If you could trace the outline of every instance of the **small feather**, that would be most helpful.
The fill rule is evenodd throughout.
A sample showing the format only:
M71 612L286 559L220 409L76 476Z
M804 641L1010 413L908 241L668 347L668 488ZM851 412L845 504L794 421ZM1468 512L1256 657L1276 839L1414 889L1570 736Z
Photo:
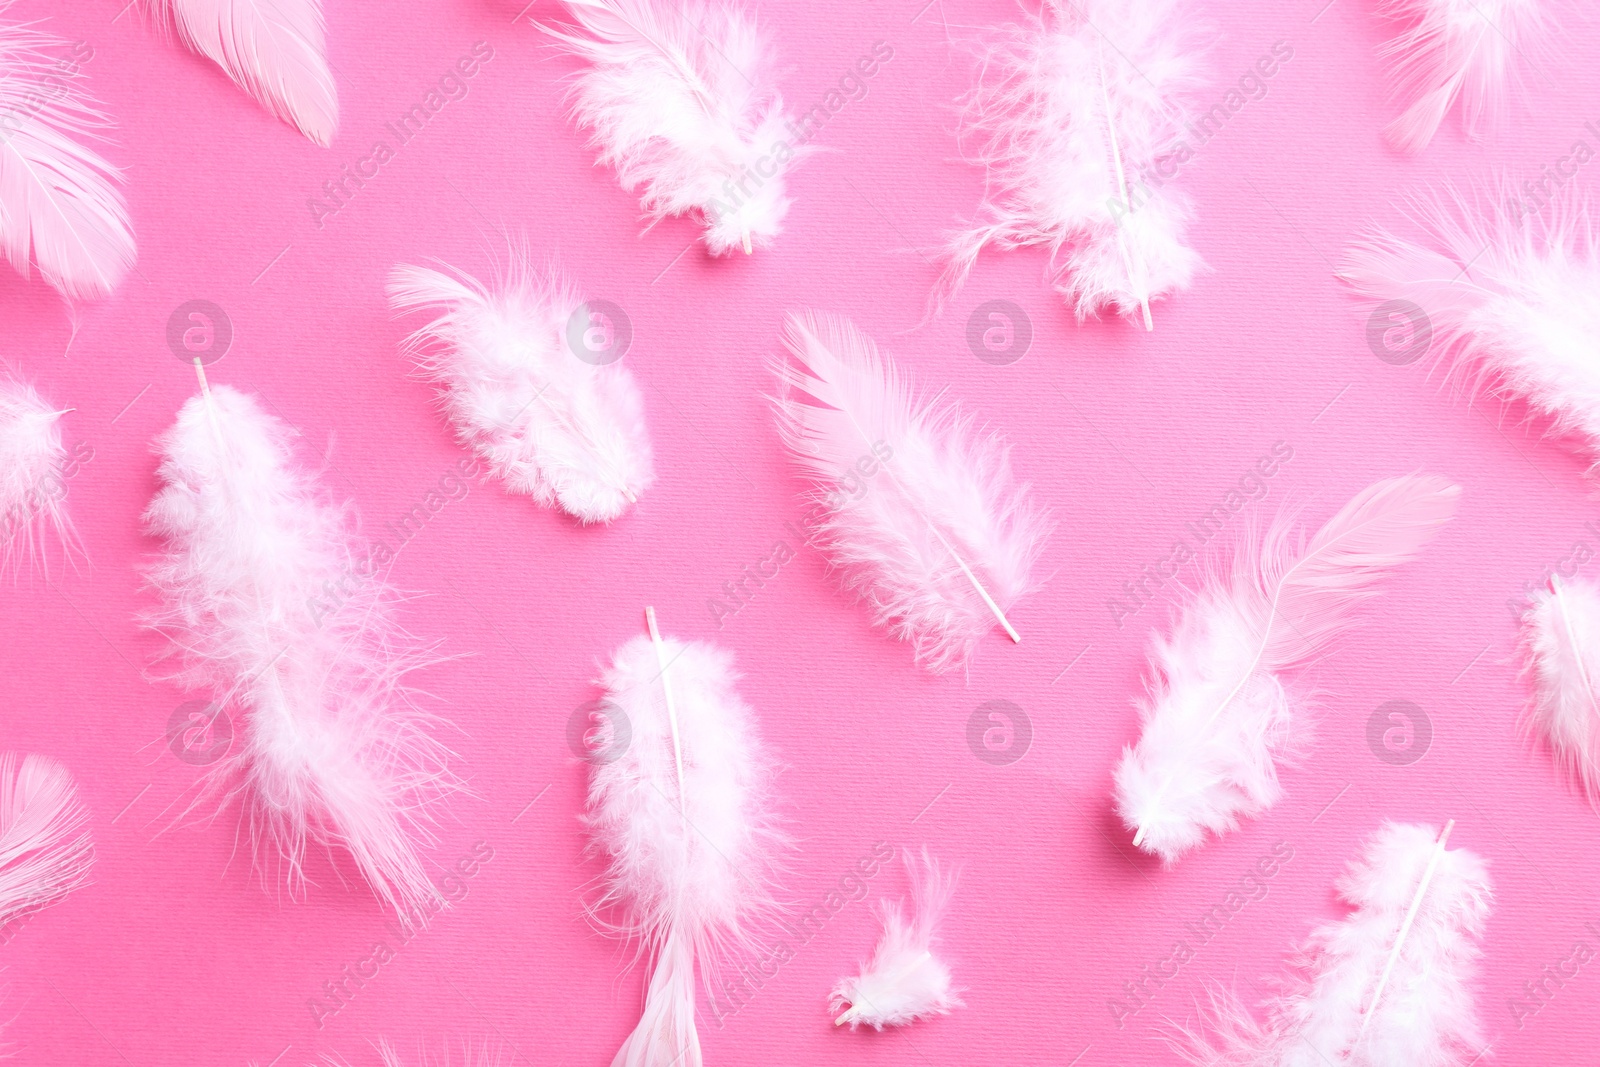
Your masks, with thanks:
M588 327L589 308L567 280L556 275L537 275L518 259L504 282L492 289L463 274L406 266L395 267L389 284L390 302L398 311L433 310L437 316L409 339L408 348L425 374L440 386L443 406L461 441L474 449L512 492L528 494L543 506L558 506L583 522L608 522L620 516L655 479L641 396L631 374L617 362L599 365L578 356L569 335Z
M858 976L841 979L831 994L830 1007L836 1025L847 1023L854 1029L864 1023L882 1031L884 1026L898 1026L935 1015L946 1014L963 1004L952 988L949 967L932 952L937 929L955 888L955 875L941 870L925 849L920 866L908 850L902 855L912 886L911 917L907 919L901 901L882 901L883 935L870 962L863 964Z
M1521 203L1507 186L1495 193L1467 195L1448 189L1443 197L1413 206L1415 220L1429 235L1421 245L1379 229L1348 250L1340 276L1353 291L1373 301L1407 301L1424 315L1407 308L1395 313L1395 328L1428 332L1432 357L1505 395L1521 398L1550 421L1555 435L1575 435L1592 469L1600 462L1600 363L1594 359L1594 339L1600 335L1600 253L1586 203L1559 195L1545 212L1532 216L1500 210Z
M1044 0L1042 14L1026 25L1006 27L983 49L980 81L964 100L963 137L981 142L975 159L986 171L987 189L976 225L951 237L933 303L940 309L958 292L983 248L1045 247L1049 252L1051 284L1072 304L1080 320L1108 309L1126 316L1141 315L1147 329L1151 327L1150 300L1188 287L1201 259L1184 241L1192 211L1186 197L1157 178L1156 162L1185 148L1184 118L1200 85L1192 20L1176 0Z
M149 0L159 25L166 31L175 30L187 47L220 66L233 81L281 120L296 126L315 143L326 148L332 141L338 126L337 92L325 55L325 28L321 0Z
M1278 519L1258 542L1241 543L1227 572L1211 574L1182 608L1171 639L1154 636L1152 690L1139 707L1143 726L1137 746L1125 749L1116 772L1116 805L1126 827L1136 833L1135 844L1170 864L1203 841L1208 830L1219 835L1237 828L1241 817L1258 817L1283 795L1275 765L1307 731L1308 702L1291 694L1280 675L1310 662L1353 624L1352 609L1378 592L1377 583L1391 570L1415 556L1454 513L1459 488L1435 477L1415 475L1381 481L1363 490L1309 540L1291 537L1289 523Z
M1339 894L1352 910L1343 920L1318 927L1299 954L1299 969L1286 992L1266 1003L1266 1022L1258 1022L1232 991L1215 988L1200 1030L1180 1030L1169 1039L1183 1058L1199 1067L1468 1067L1486 1054L1471 987L1492 897L1485 861L1468 849L1445 850L1441 834L1431 826L1387 823L1367 841L1362 854L1338 884Z
M1541 22L1538 0L1384 0L1380 6L1384 15L1407 25L1400 35L1382 45L1379 53L1392 64L1398 95L1408 102L1407 109L1386 128L1386 136L1395 147L1413 153L1425 148L1454 104L1460 100L1465 128L1475 140L1488 117L1502 105L1514 58L1528 36Z
M0 517L0 571L13 567L22 559L47 561L46 543L54 538L70 556L77 541L65 508L67 451L63 445L59 420L64 413L45 402L31 385L16 379L0 379Z
M150 582L165 601L147 623L169 637L180 664L172 678L188 688L209 689L224 711L243 713L242 738L211 778L212 788L241 796L257 846L275 851L287 866L291 896L303 890L303 857L308 844L347 849L377 896L408 922L442 904L417 855L418 839L427 840L427 803L456 784L444 765L448 754L427 732L432 718L414 707L402 678L430 659L391 618L395 595L380 570L381 560L356 537L349 509L330 503L312 477L293 466L291 428L265 412L254 398L223 385L186 402L175 425L159 439L161 486L145 515L148 531L167 542L167 552L150 568Z
M591 131L590 145L598 151L600 164L615 168L624 191L640 191L643 208L652 225L668 216L695 215L704 225L703 240L712 255L769 246L781 230L789 205L785 179L788 164L804 152L790 135L779 95L771 82L769 49L752 16L737 5L695 0L565 0L576 23L571 29L544 27L546 33L590 66L575 79L572 95L575 121Z
M0 245L11 264L26 278L35 263L46 281L71 301L108 296L135 262L135 242L127 207L116 185L124 180L120 171L79 141L111 124L80 88L77 63L61 58L67 42L24 25L0 25ZM9 11L10 2L0 2L0 16Z
M618 928L648 951L653 961L641 1021L613 1060L613 1067L701 1067L700 1045L694 1022L696 964L711 991L719 960L734 946L749 947L753 933L774 907L771 887L775 856L782 843L771 808L771 763L756 733L753 713L738 695L731 656L709 644L639 636L619 648L600 679L613 714L627 724L628 744L616 755L592 762L586 822L596 848L610 858L604 892L595 913L620 915Z
M938 673L968 660L979 638L998 621L1018 640L1003 612L1034 587L1030 573L1046 538L1045 520L1032 504L1028 485L1013 485L1007 444L995 433L978 433L956 405L916 399L911 385L851 321L833 316L797 312L789 317L784 341L793 359L777 368L781 389L776 405L780 433L799 470L818 484L813 496L823 514L816 531L819 546L843 575L845 587L868 603L875 624L914 646L917 661Z
M1550 746L1562 768L1584 790L1591 802L1600 808L1600 702L1595 685L1600 681L1600 588L1590 581L1555 582L1551 588L1537 592L1523 617L1522 644L1526 674L1531 677L1534 691L1525 709L1524 726Z
M31 911L49 906L86 883L93 860L93 848L86 828L88 813L77 798L75 786L69 773L54 761L34 754L19 758L15 753L0 754L0 927Z

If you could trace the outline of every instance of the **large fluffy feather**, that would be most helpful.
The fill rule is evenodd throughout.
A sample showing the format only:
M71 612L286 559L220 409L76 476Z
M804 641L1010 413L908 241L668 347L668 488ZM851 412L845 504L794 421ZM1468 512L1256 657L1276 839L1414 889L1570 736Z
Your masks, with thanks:
M839 317L806 313L789 317L784 341L793 358L777 367L782 392L776 403L780 433L801 471L817 483L815 499L823 516L817 524L818 545L844 574L845 585L869 604L875 623L914 645L917 661L938 672L967 661L978 639L999 620L1014 636L1003 610L1034 587L1029 573L1043 546L1046 524L1031 502L1028 486L1012 484L1007 446L998 435L979 433L954 404L917 400L911 385L853 323Z
M734 4L696 0L565 0L577 24L572 30L545 27L546 32L590 65L576 79L572 96L575 119L589 130L601 164L614 167L625 191L641 190L642 207L652 223L669 216L692 214L702 219L706 247L715 255L771 245L791 204L785 193L785 168L799 153L788 132L779 95L772 85L767 45L750 15Z
M1228 570L1208 577L1182 609L1171 639L1154 638L1152 691L1139 708L1144 727L1137 746L1125 750L1116 772L1116 804L1124 824L1136 834L1135 843L1171 864L1211 833L1222 834L1271 807L1282 795L1275 765L1305 723L1305 701L1290 694L1281 675L1312 660L1352 623L1352 608L1376 593L1380 578L1415 555L1453 514L1460 489L1436 477L1413 475L1378 482L1359 493L1308 541L1292 537L1288 522L1276 521L1258 543L1241 544Z
M120 171L79 141L110 124L79 87L77 59L65 56L66 42L25 25L0 25L0 245L11 264L26 278L35 263L45 280L69 299L99 298L109 294L135 262L135 242L126 204L114 184L124 181ZM10 2L0 2L0 17L9 12Z
M426 657L390 617L394 595L381 574L381 557L358 550L347 509L329 504L310 477L292 465L291 430L248 396L225 386L189 400L159 442L161 487L145 515L149 531L167 541L167 553L151 568L151 581L165 601L150 623L170 637L181 659L175 680L188 687L210 689L220 704L244 715L243 743L230 752L213 783L241 795L259 846L266 842L286 861L292 895L303 881L301 862L307 843L346 848L377 895L407 920L440 901L417 856L417 837L426 835L426 802L453 782L444 766L446 751L427 733L428 717L412 706L402 677Z
M1600 683L1600 590L1593 582L1559 582L1535 594L1523 618L1522 645L1526 673L1531 677L1534 691L1526 707L1524 723L1530 732L1548 744L1562 766L1595 804L1600 807L1600 693L1595 686Z
M1511 218L1497 209L1507 198L1449 193L1439 200L1415 205L1413 215L1429 236L1420 244L1378 229L1349 250L1339 276L1356 292L1375 301L1409 301L1425 313L1434 355L1477 379L1489 381L1504 394L1519 397L1550 421L1556 434L1576 434L1591 464L1600 463L1600 362L1595 361L1595 339L1600 336L1600 258L1587 207L1559 197L1545 213L1529 218Z
M951 1011L963 1004L952 988L949 967L932 952L937 929L955 887L954 874L942 870L925 850L919 864L908 850L902 855L912 888L911 916L907 917L900 901L882 901L883 935L870 962L864 963L858 976L842 978L831 993L830 1010L837 1015L835 1025L848 1024L854 1029L864 1023L880 1030Z
M0 570L8 569L24 557L31 561L46 558L46 540L52 536L69 550L74 540L65 507L66 486L63 473L68 454L63 445L59 421L64 412L51 408L30 384L14 379L0 379Z
M1080 320L1109 307L1124 315L1140 314L1150 327L1149 300L1187 287L1201 261L1184 240L1191 209L1184 195L1169 187L1153 188L1139 177L1182 146L1183 117L1199 81L1187 15L1175 0L1044 0L1042 15L1024 27L1010 27L983 52L981 80L964 101L964 134L982 142L975 159L986 169L988 188L977 225L952 237L934 300L940 306L957 292L984 247L1044 246L1050 251L1052 284L1072 303Z
M232 80L283 121L293 124L318 145L328 147L337 131L338 117L337 91L324 52L325 27L320 0L148 0L161 27L175 31L189 48L219 65Z
M753 714L737 693L731 657L709 644L637 637L618 649L600 680L609 702L629 723L631 742L617 758L592 763L587 822L597 847L610 858L606 887L597 914L620 914L620 927L646 948L653 962L641 1021L613 1060L613 1067L701 1067L701 1054L694 1022L696 962L709 985L723 952L746 941L769 907L772 865L779 839L769 801L770 766L756 733Z
M1448 850L1436 828L1422 825L1386 823L1370 840L1337 889L1353 911L1341 921L1316 928L1300 955L1301 971L1286 993L1268 1002L1266 1022L1258 1022L1231 991L1215 991L1206 1033L1186 1033L1175 1045L1188 1061L1202 1067L1468 1067L1484 1054L1482 1034L1475 1015L1471 983L1492 898L1485 861L1467 849Z
M1461 101L1464 124L1469 135L1476 137L1485 120L1500 106L1519 44L1539 22L1539 0L1383 0L1383 14L1406 24L1404 31L1381 47L1381 55L1392 63L1397 92L1407 103L1407 109L1386 128L1389 142L1408 152L1421 151L1431 140L1455 101Z
M544 506L557 505L584 522L615 520L654 479L640 393L630 373L616 362L598 366L576 356L567 338L574 318L586 305L567 280L555 275L538 276L517 260L505 282L492 290L464 274L401 265L392 272L389 288L391 304L401 311L433 310L437 317L411 337L409 348L426 374L440 385L444 407L461 440L478 452L513 492L527 493Z
M70 774L55 762L36 754L19 758L7 752L0 756L0 927L23 914L50 905L86 883L93 856L91 840L85 826L89 815L78 799Z

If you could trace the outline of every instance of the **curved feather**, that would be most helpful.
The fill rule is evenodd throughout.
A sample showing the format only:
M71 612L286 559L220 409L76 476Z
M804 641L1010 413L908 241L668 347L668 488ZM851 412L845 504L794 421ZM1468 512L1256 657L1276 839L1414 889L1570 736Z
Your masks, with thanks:
M1501 106L1519 44L1540 22L1539 0L1385 0L1380 9L1387 17L1407 23L1405 31L1381 47L1380 54L1392 63L1398 94L1409 103L1405 111L1386 128L1386 136L1397 148L1417 153L1429 143L1452 106L1459 100L1467 133L1475 139L1487 118Z
M1522 720L1526 729L1549 745L1564 771L1582 788L1593 804L1600 808L1600 695L1595 686L1600 683L1600 586L1581 580L1573 582L1553 582L1551 588L1537 592L1523 617L1522 644L1525 671L1534 686Z
M630 743L617 757L592 763L586 821L595 845L610 858L600 910L619 916L618 927L647 948L653 960L642 1019L613 1061L613 1067L701 1067L700 1049L694 1023L696 964L710 989L719 959L733 946L745 944L774 905L770 887L774 857L782 842L770 803L771 764L756 732L752 711L737 694L731 656L709 644L639 636L618 649L600 680L610 705L628 724Z
M9 569L22 558L47 561L46 543L53 536L69 554L77 541L65 508L67 450L63 447L59 420L66 412L52 408L30 384L14 379L0 380L0 570Z
M1201 81L1186 13L1175 0L1045 0L1041 15L1027 25L1007 27L984 49L979 82L963 101L963 136L982 142L975 159L986 171L987 189L975 226L951 236L933 302L940 309L961 287L983 248L1043 247L1049 250L1051 283L1073 305L1080 320L1109 308L1127 317L1139 313L1150 328L1149 301L1188 286L1201 261L1184 239L1192 207L1180 191L1144 180L1159 159L1183 148L1184 116Z
M556 275L538 276L519 260L513 263L508 279L492 290L470 277L411 266L396 266L389 283L390 304L399 311L432 310L437 316L408 340L408 347L425 374L440 385L443 406L460 439L483 457L511 491L530 495L543 506L557 505L583 522L608 522L620 516L655 479L640 393L630 373L616 362L598 366L577 356L568 339L576 316L583 316L586 305L567 280Z
M704 243L713 255L768 246L780 232L789 207L785 179L788 164L802 153L789 135L779 94L771 82L769 50L752 17L736 5L691 0L565 0L576 24L572 31L543 26L547 34L590 65L575 78L572 96L574 118L589 130L601 164L614 167L626 192L641 190L642 207L652 224L666 217L689 214L702 220Z
M242 797L257 844L273 847L287 866L291 895L301 891L306 845L345 848L378 897L408 921L441 903L417 856L418 839L426 839L427 803L455 785L444 764L448 753L427 733L431 719L413 706L402 678L429 658L390 617L395 594L382 576L383 552L358 550L348 510L328 503L311 478L292 466L291 430L246 394L222 386L189 400L159 442L161 486L145 515L148 530L167 541L167 552L150 569L150 580L165 602L148 624L169 637L180 663L174 679L187 687L209 689L224 710L243 714L242 740L219 766L211 785Z
M32 754L21 757L9 752L0 756L0 927L29 911L49 906L86 883L94 857L92 843L86 828L88 813L78 799L72 777L62 766L47 758Z
M949 1012L963 1004L952 988L950 968L933 953L933 943L955 887L955 873L943 870L924 849L920 864L907 849L902 856L912 887L912 904L909 918L900 901L882 901L883 934L871 960L863 964L858 975L839 980L830 995L830 1011L836 1014L835 1025L849 1024L853 1030L864 1023L878 1030Z
M176 31L187 47L217 64L238 85L281 120L294 125L312 141L324 147L330 145L339 125L336 87L325 56L325 28L321 0L149 0L161 27Z
M1453 515L1460 489L1437 477L1413 475L1378 482L1359 493L1308 541L1292 540L1287 522L1274 522L1260 542L1239 547L1228 574L1209 576L1181 611L1171 639L1154 636L1152 689L1139 708L1143 726L1138 745L1125 749L1116 772L1116 807L1137 845L1171 863L1201 843L1208 831L1219 834L1236 829L1241 817L1256 817L1282 797L1275 765L1307 731L1305 702L1291 697L1280 675L1308 663L1353 623L1352 609L1378 592L1377 581L1416 554Z
M1498 210L1511 196L1503 187L1499 193L1467 195L1448 189L1442 197L1414 205L1415 220L1428 236L1423 244L1378 229L1349 249L1339 275L1356 293L1371 300L1406 300L1420 308L1432 340L1430 356L1504 394L1519 397L1549 420L1556 435L1575 434L1593 469L1600 460L1600 364L1594 359L1594 338L1600 335L1600 257L1587 203L1561 196L1543 214L1515 219Z
M79 140L96 134L110 123L81 89L75 60L61 58L66 42L25 25L0 25L0 246L12 265L26 278L35 263L44 279L70 300L102 298L113 290L135 261L135 242L127 207L116 185L124 180L120 171ZM0 16L10 8L0 3Z
M875 623L914 646L917 661L938 672L967 661L980 637L998 621L1016 637L1003 611L1034 588L1031 572L1047 536L1043 518L1031 502L1029 487L1012 483L1008 445L996 434L979 434L954 404L917 401L911 386L854 324L836 316L796 313L790 315L783 341L794 359L776 368L782 392L776 403L780 434L801 472L817 482L818 545L843 574L845 587L867 601Z

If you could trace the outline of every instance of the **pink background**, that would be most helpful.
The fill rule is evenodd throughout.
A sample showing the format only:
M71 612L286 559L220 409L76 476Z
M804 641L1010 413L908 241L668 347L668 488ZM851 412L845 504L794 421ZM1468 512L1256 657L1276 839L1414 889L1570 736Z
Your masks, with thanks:
M1501 1064L1569 1063L1592 1050L1600 968L1583 970L1522 1024L1507 1002L1600 924L1597 816L1516 733L1513 599L1583 542L1600 554L1583 468L1510 409L1453 397L1425 368L1378 361L1331 270L1350 237L1427 182L1539 174L1598 118L1600 28L1573 20L1488 144L1467 144L1453 118L1420 159L1399 159L1379 141L1390 107L1374 50L1388 33L1366 1L1210 2L1216 99L1280 39L1295 55L1181 173L1200 210L1192 240L1211 268L1189 292L1156 305L1153 335L1116 321L1079 326L1040 282L1040 255L987 256L947 316L918 327L934 271L919 253L976 206L981 176L956 158L950 103L970 82L962 38L1017 11L1003 0L758 4L779 45L790 104L811 108L880 40L895 56L828 124L794 182L789 228L772 251L710 262L678 220L640 237L636 205L586 151L561 112L566 58L552 55L528 20L558 8L466 0L327 4L342 123L333 148L317 149L115 0L70 5L21 0L8 13L93 46L87 85L119 123L107 155L127 168L140 262L110 300L83 308L76 338L54 292L0 270L6 357L64 407L68 441L89 441L95 457L71 483L70 504L92 564L5 585L6 747L62 759L80 780L98 850L92 886L25 924L4 946L6 1035L25 1064L298 1064L325 1050L372 1063L369 1040L503 1039L517 1064L606 1064L638 1017L643 969L582 917L584 767L565 741L569 714L592 697L597 661L641 628L641 607L653 602L670 632L732 649L765 733L787 765L780 784L797 847L787 888L801 906L817 904L876 842L928 848L965 868L944 941L968 1008L896 1034L836 1032L824 1010L827 990L876 940L872 899L905 891L897 869L880 874L723 1026L701 1026L708 1064L1174 1063L1151 1027L1184 1015L1209 979L1255 993L1314 922L1339 914L1331 882L1381 818L1459 822L1454 841L1490 858L1499 899L1486 940L1479 1011ZM307 460L378 529L423 499L460 454L402 359L382 285L392 264L436 257L485 275L504 251L503 227L628 313L662 479L610 529L584 529L483 482L444 509L398 554L394 582L424 595L403 617L460 658L426 673L475 794L449 805L430 861L448 867L483 842L493 851L451 913L399 948L373 898L320 859L305 903L265 893L235 845L235 817L171 826L197 771L168 752L163 728L187 694L145 678L158 641L140 631L140 513L155 487L150 443L195 384L163 339L170 312L197 297L227 309L237 340L211 377L256 392L304 434ZM1135 728L1146 641L1170 600L1116 624L1107 604L1281 439L1293 449L1256 514L1297 502L1318 522L1372 479L1425 468L1465 486L1461 516L1306 680L1326 693L1320 741L1275 811L1165 871L1132 850L1109 807L1110 770ZM917 374L1001 428L1057 526L1040 568L1049 583L1012 612L1024 643L987 638L966 677L924 674L839 594L808 549L720 629L705 601L762 558L802 510L763 398L783 312L803 305L849 314ZM321 230L306 203L480 39L493 60ZM1267 888L1121 1026L1109 1004L1280 841L1294 853ZM1014 300L1033 320L1033 348L1009 367L981 363L963 339L968 314L988 299ZM1036 734L1024 759L1000 768L975 759L964 732L975 707L1000 698L1025 709ZM1407 767L1380 761L1366 742L1369 716L1396 698L1419 704L1433 724L1432 748ZM395 958L320 1027L307 1002L381 939Z

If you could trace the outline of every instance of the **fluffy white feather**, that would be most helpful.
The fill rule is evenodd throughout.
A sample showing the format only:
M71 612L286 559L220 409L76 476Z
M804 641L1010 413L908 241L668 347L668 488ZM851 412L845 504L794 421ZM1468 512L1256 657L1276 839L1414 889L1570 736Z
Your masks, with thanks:
M1012 484L1008 446L997 434L977 432L955 404L918 400L911 385L852 322L836 316L797 312L789 317L784 341L793 358L776 368L782 389L776 404L780 434L802 473L814 480L817 544L843 574L845 586L868 603L875 623L914 646L917 661L938 672L967 661L979 638L997 622L1020 641L1003 610L1034 588L1030 572L1044 545L1045 521L1032 505L1028 486Z
M576 355L568 335L586 306L569 281L555 274L537 275L518 259L504 282L492 289L465 275L412 266L395 267L389 284L390 304L400 311L432 310L437 316L410 338L409 348L424 372L441 387L443 406L460 439L479 454L511 491L530 495L543 506L557 505L583 522L608 522L620 516L655 479L641 396L631 374L618 363L596 365Z
M93 860L93 848L86 827L88 813L77 798L75 786L69 773L54 761L34 754L20 758L14 753L0 754L0 927L22 915L54 903L86 883Z
M1453 515L1460 489L1436 477L1413 475L1378 482L1359 493L1308 541L1291 535L1289 522L1276 520L1261 539L1240 544L1229 567L1208 577L1181 610L1171 639L1154 636L1151 692L1139 706L1143 727L1137 746L1125 749L1116 772L1116 808L1138 846L1171 864L1204 840L1207 832L1222 834L1273 806L1282 794L1275 764L1308 728L1306 699L1290 694L1281 675L1312 660L1352 624L1352 608L1376 594L1380 578L1415 555Z
M1406 110L1385 129L1390 142L1406 152L1417 152L1428 145L1451 107L1460 100L1466 132L1475 139L1486 120L1501 106L1518 46L1540 22L1539 0L1384 0L1380 8L1387 17L1406 23L1406 29L1381 47L1380 53L1391 65L1398 95L1407 103Z
M337 92L325 55L325 29L321 0L148 0L159 26L168 31L175 31L188 48L216 63L237 84L280 119L298 127L310 140L324 147L330 145L338 126Z
M730 949L744 944L772 907L771 876L780 839L769 798L772 769L758 737L752 711L737 694L731 656L709 644L658 638L653 613L649 614L652 637L638 636L618 649L600 680L611 706L627 719L631 741L616 758L592 762L587 821L595 846L609 857L609 868L597 915L617 914L619 928L646 948L653 962L641 1021L613 1060L613 1067L702 1067L694 1020L696 962L710 988L718 961Z
M459 1044L459 1059L450 1047L446 1047L441 1058L430 1055L426 1049L420 1049L412 1061L420 1067L499 1067L511 1059L506 1050L495 1043L485 1040L476 1042L464 1041ZM407 1061L389 1042L381 1040L376 1044L377 1057L383 1067L406 1067ZM351 1067L350 1061L336 1054L324 1053L319 1062L326 1067Z
M1268 1002L1266 1022L1258 1022L1231 991L1215 990L1205 1032L1184 1033L1174 1044L1189 1062L1206 1067L1466 1067L1484 1055L1483 1040L1475 1012L1471 985L1492 897L1486 862L1469 850L1444 848L1448 832L1424 825L1384 823L1337 886L1352 911L1344 920L1317 928L1300 954L1300 970L1287 992Z
M769 49L752 16L735 4L697 0L565 0L577 24L570 30L545 26L546 32L590 66L576 77L572 95L574 117L589 130L601 164L614 167L626 192L640 191L642 207L652 224L668 216L697 216L704 226L703 241L713 255L771 245L791 204L786 194L785 171L800 152L789 134L779 94L771 82Z
M1534 691L1525 709L1524 726L1548 745L1563 768L1596 805L1600 807L1600 695L1595 688L1600 681L1600 590L1593 582L1558 582L1535 594L1523 620L1522 638L1525 672L1531 679Z
M8 569L24 557L31 561L46 558L46 542L53 536L69 553L75 540L65 507L66 488L64 474L67 455L62 439L59 419L66 413L45 402L31 385L16 379L0 379L0 570Z
M882 901L883 935L870 962L864 963L858 976L842 978L831 993L830 1010L837 1015L835 1025L848 1024L854 1029L864 1023L882 1031L883 1027L905 1025L919 1019L947 1013L963 1004L952 988L950 968L932 952L938 926L954 891L955 875L940 868L924 849L920 866L909 850L902 854L912 888L911 914L908 918L900 901Z
M418 838L427 838L427 802L454 783L445 767L446 751L429 735L430 717L413 706L402 677L427 659L422 649L392 621L393 592L382 574L383 556L358 548L349 509L330 504L310 476L293 466L290 429L247 395L221 385L185 403L174 426L159 439L161 486L145 515L148 531L166 540L168 549L149 574L164 603L149 623L169 637L180 660L174 679L185 687L210 689L224 708L243 715L242 741L220 765L212 786L242 797L259 854L265 844L285 862L292 896L303 887L302 859L308 843L346 849L377 895L408 921L440 901L417 856Z
M25 25L0 25L0 245L11 264L26 278L35 264L45 280L70 300L107 296L131 267L135 258L135 242L127 207L116 185L124 180L120 171L80 141L110 124L81 88L77 52L70 52L66 42ZM10 2L0 2L0 17L9 12Z
M1600 257L1586 206L1558 197L1543 214L1524 219L1503 214L1484 196L1450 192L1436 201L1416 204L1415 220L1428 234L1421 244L1378 229L1349 250L1339 276L1356 292L1369 299L1407 301L1422 309L1432 336L1431 353L1454 369L1525 403L1549 420L1556 435L1575 435L1591 464L1600 463L1600 364L1594 359L1594 339L1600 335Z
M1044 0L1041 14L1027 25L1007 27L983 52L980 80L964 101L963 138L982 142L975 159L985 168L988 186L977 225L952 237L934 300L940 307L960 288L984 247L1044 246L1050 252L1052 284L1074 307L1080 320L1109 308L1129 317L1138 313L1150 329L1150 300L1187 287L1201 260L1184 240L1192 209L1178 190L1145 181L1158 159L1181 150L1184 116L1200 83L1189 17L1176 0Z

